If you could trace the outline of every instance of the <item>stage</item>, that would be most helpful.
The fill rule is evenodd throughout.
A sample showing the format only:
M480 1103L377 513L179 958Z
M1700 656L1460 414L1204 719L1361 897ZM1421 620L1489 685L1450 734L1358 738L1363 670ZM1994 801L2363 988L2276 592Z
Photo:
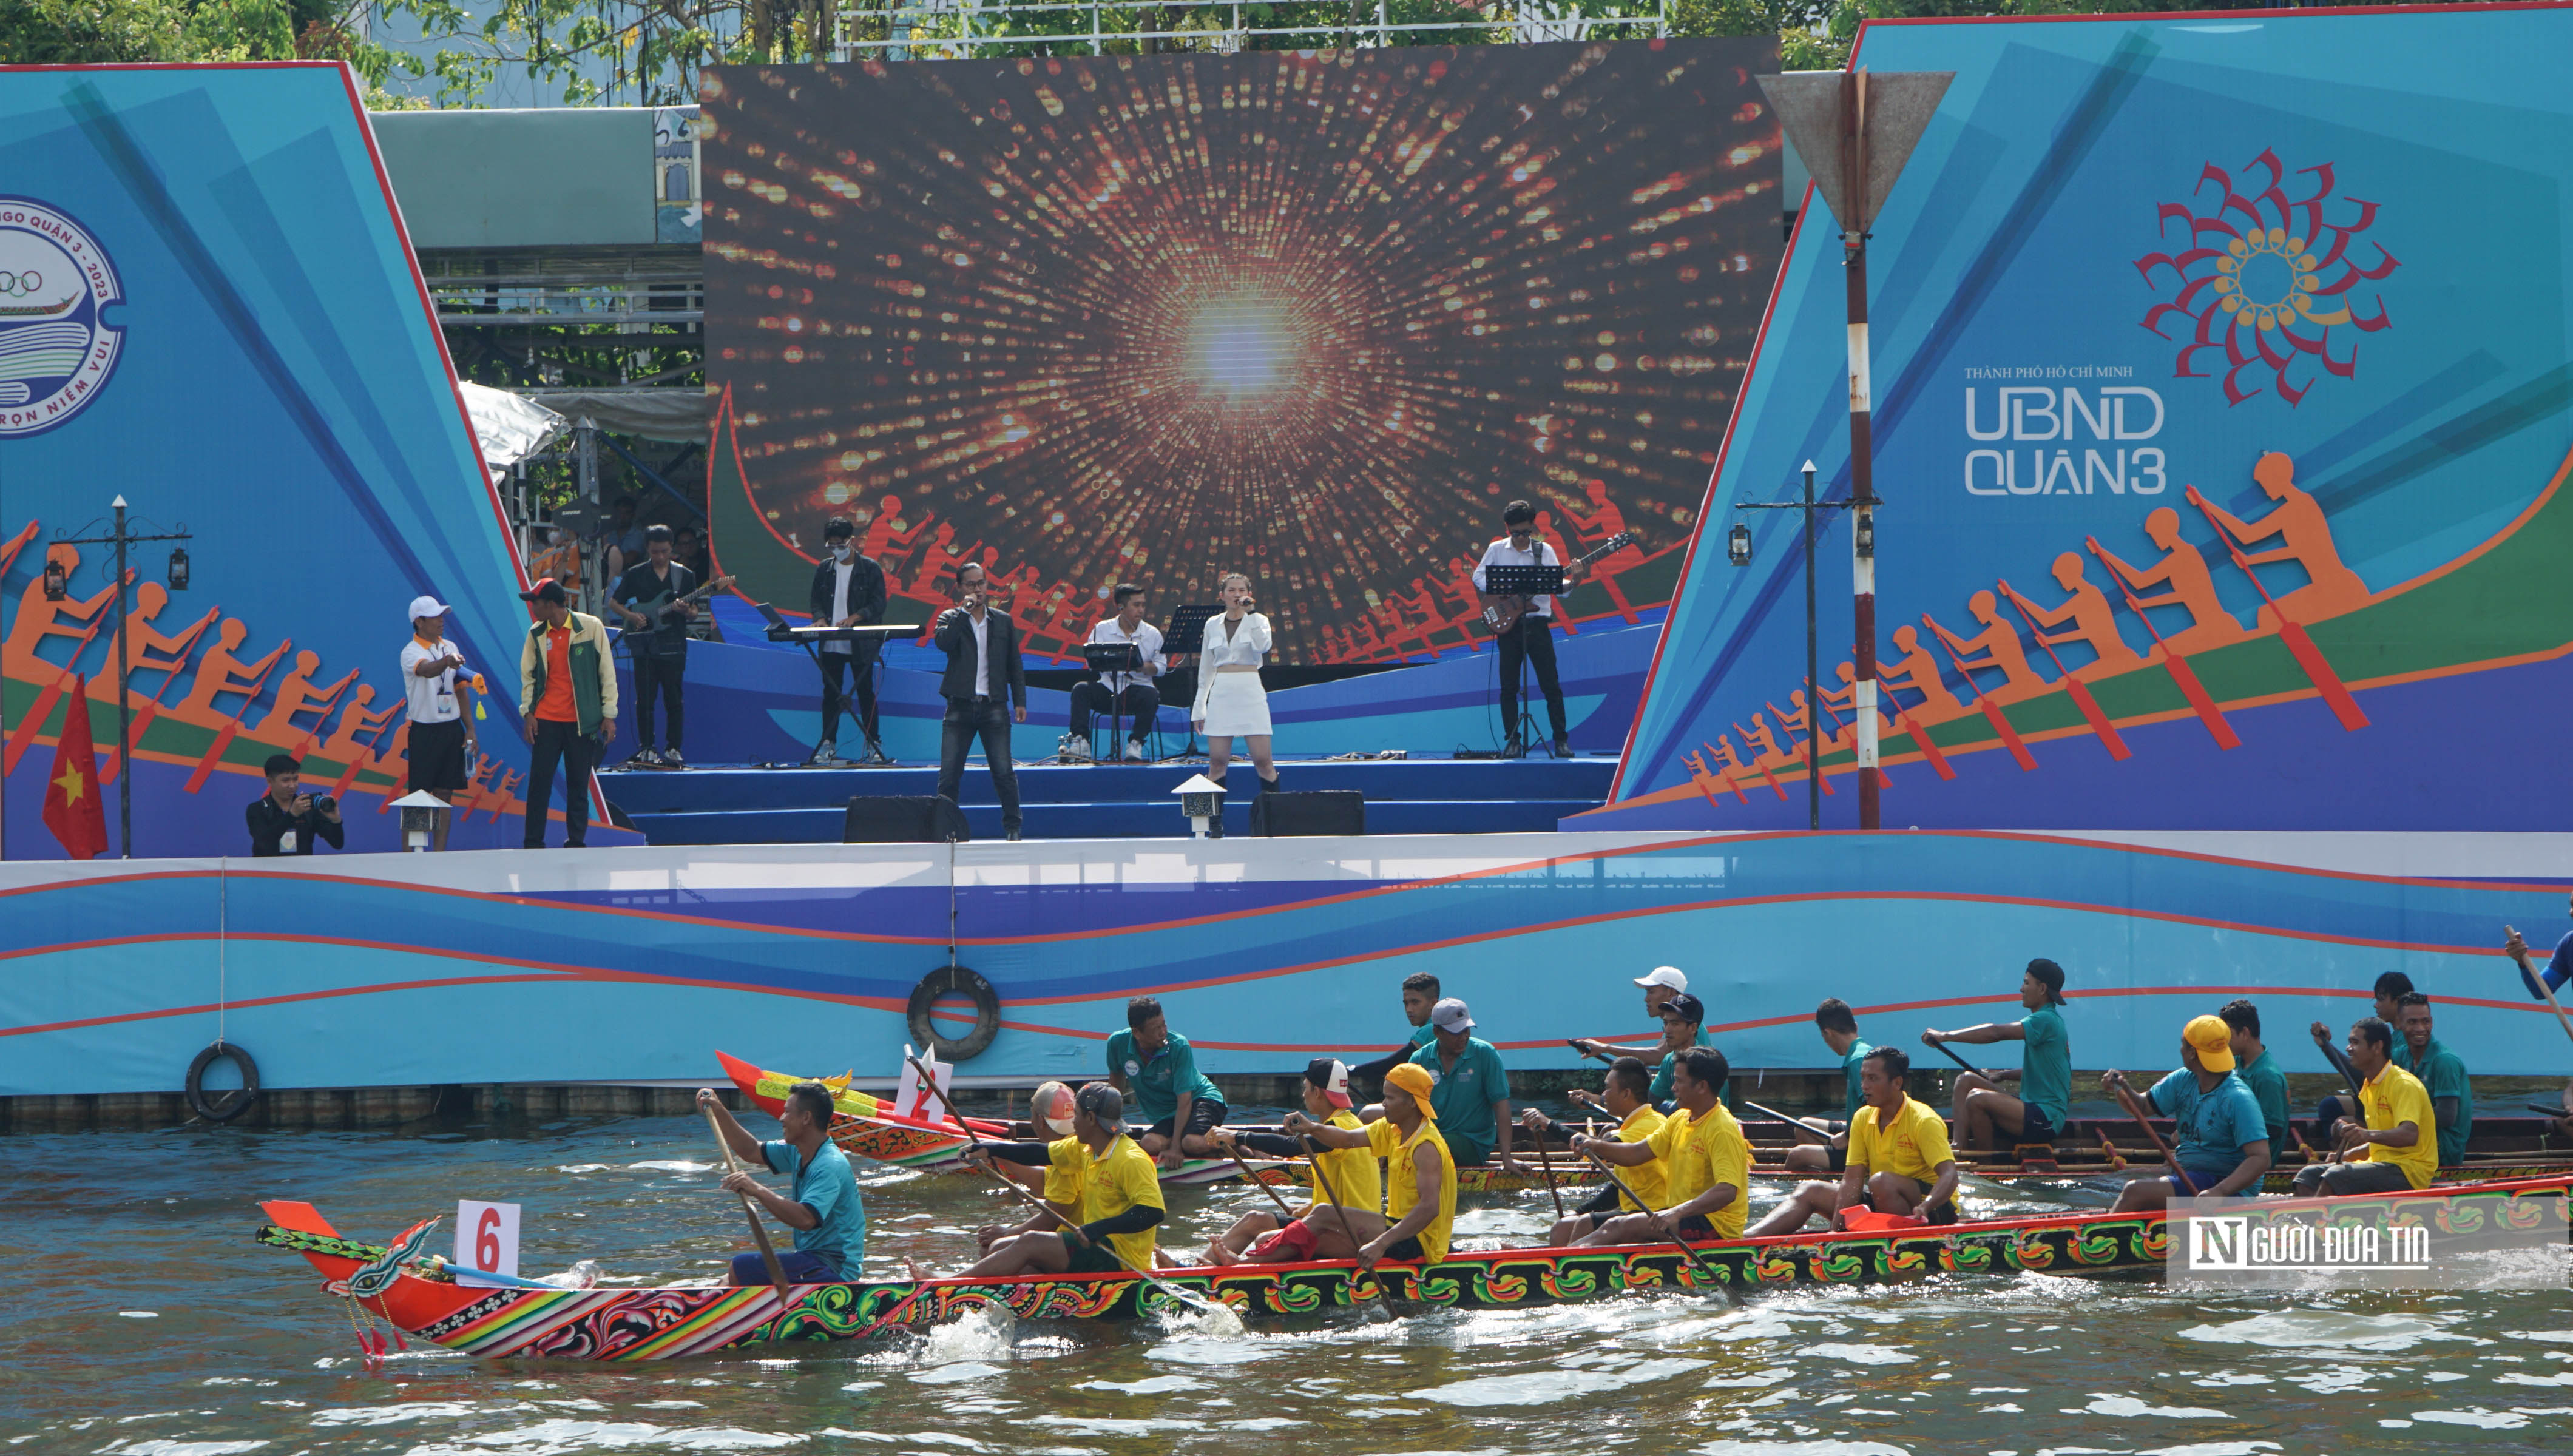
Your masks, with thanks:
M934 765L909 764L886 768L692 768L681 771L626 769L600 775L606 799L653 845L835 844L841 841L845 806L851 795L931 795L938 775ZM1354 791L1365 796L1365 828L1371 836L1541 832L1603 803L1617 760L1602 756L1555 761L1540 753L1522 760L1287 761L1278 766L1287 792ZM1166 839L1190 834L1174 791L1203 768L1203 759L1192 763L1043 764L1018 768L1026 839ZM998 802L978 751L963 779L961 802L976 841L1001 839ZM1255 772L1246 759L1228 771L1227 835L1248 835Z

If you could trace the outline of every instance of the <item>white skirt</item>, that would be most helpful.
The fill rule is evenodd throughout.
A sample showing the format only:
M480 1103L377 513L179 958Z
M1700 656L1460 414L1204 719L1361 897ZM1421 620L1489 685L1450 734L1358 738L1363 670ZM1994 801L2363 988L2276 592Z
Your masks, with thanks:
M1212 671L1204 699L1204 732L1210 739L1253 735L1269 736L1272 732L1268 698L1258 672Z

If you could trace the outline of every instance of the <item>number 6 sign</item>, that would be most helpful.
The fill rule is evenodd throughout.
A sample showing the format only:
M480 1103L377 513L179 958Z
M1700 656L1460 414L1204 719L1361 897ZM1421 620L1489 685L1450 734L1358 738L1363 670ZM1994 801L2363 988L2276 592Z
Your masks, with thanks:
M455 1224L455 1263L478 1271L508 1278L518 1277L519 1204L459 1200Z

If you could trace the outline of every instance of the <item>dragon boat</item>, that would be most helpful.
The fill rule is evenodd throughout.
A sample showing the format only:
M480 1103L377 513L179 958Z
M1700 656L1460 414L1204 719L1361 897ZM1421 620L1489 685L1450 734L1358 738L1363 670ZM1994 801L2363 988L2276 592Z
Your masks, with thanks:
M820 1080L836 1096L830 1136L849 1155L932 1173L961 1170L972 1138L958 1123L902 1116L890 1101L855 1091L844 1078ZM2113 1132L2134 1136L2132 1123L2076 1117L2058 1142L1962 1155L1961 1168L1975 1177L2006 1184L2057 1182L2144 1172L2159 1161L2148 1145L2116 1142ZM2532 1117L2479 1117L2468 1163L2441 1167L2436 1180L2444 1184L2539 1177L2573 1172L2573 1149L2550 1151L2547 1121ZM1525 1154L1521 1172L1481 1165L1457 1168L1459 1193L1500 1193L1596 1185L1604 1180L1595 1163L1559 1152L1547 1157ZM717 1051L726 1075L746 1099L773 1114L781 1111L787 1090L805 1079L765 1070ZM1741 1123L1755 1144L1752 1176L1774 1181L1826 1175L1789 1169L1779 1160L1793 1143L1787 1123L1754 1117ZM1160 1174L1167 1185L1198 1185L1239 1179L1242 1169L1226 1158L1189 1158ZM1254 1158L1245 1163L1261 1181L1282 1185L1298 1180L1301 1163ZM970 1117L975 1135L1000 1138L1034 1136L1026 1123ZM2284 1192L2291 1186L2295 1162L2280 1162L2263 1180L2263 1191ZM1268 1124L1243 1130L1278 1131Z
M324 1289L439 1347L481 1357L636 1361L708 1354L751 1346L860 1340L885 1329L918 1328L989 1308L1031 1319L1125 1319L1187 1309L1171 1294L1129 1273L867 1281L790 1285L783 1301L771 1285L561 1289L517 1280L493 1288L421 1253L429 1223L418 1224L391 1248L346 1239L309 1203L271 1201L257 1241L303 1254L325 1277ZM2166 1256L2168 1225L2163 1212L2088 1212L1864 1232L1831 1232L1697 1244L1690 1254L1669 1243L1617 1247L1460 1249L1425 1266L1386 1263L1361 1276L1349 1260L1160 1270L1165 1283L1252 1316L1311 1316L1382 1299L1417 1307L1510 1308L1647 1293L1718 1289L1736 1292L1800 1284L1882 1284L1937 1276L2030 1271L2071 1275L2161 1266ZM2460 1217L2529 1224L2573 1185L2569 1173L2333 1201L2334 1206L2385 1205L2437 1196L2462 1199ZM2310 1199L2242 1205L2253 1216L2311 1212Z

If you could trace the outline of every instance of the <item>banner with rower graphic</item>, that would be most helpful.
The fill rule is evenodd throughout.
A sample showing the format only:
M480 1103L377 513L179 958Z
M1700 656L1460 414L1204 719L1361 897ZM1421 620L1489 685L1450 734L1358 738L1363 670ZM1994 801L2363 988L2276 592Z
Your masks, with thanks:
M2551 729L2573 687L2563 657L2573 641L2573 503L2562 492L2573 428L2561 196L2573 178L2573 112L2556 61L2573 42L2573 11L2476 9L1869 24L1856 63L1873 71L1954 71L1956 79L1875 226L1871 254L1878 610L1884 827L2553 831L2573 807ZM1826 827L1855 825L1852 543L1842 512L1820 534L1818 683L1806 681L1803 558L1796 511L1737 512L1736 502L1790 500L1809 458L1824 497L1849 495L1844 265L1836 224L1818 196L1808 200L1729 433L1611 805L1575 827L1781 827L1806 823L1809 764L1824 774ZM1738 519L1753 535L1748 566L1721 547Z
M400 652L410 638L406 604L424 592L453 606L447 634L493 690L454 846L517 844L526 760L514 710L521 579L349 74L335 63L232 67L19 69L0 74L0 121L14 141L0 201L0 762L8 859L62 859L67 849L43 817L49 795L69 807L104 800L110 856L126 851L116 805L129 771L136 855L247 855L244 813L274 752L300 755L307 788L340 796L350 850L398 848L400 816L383 811L408 778ZM132 765L119 761L113 547L68 541L105 534L121 494L140 533L186 532L187 571L174 570L166 539L133 548L126 634ZM95 751L89 774L56 741L84 701Z

